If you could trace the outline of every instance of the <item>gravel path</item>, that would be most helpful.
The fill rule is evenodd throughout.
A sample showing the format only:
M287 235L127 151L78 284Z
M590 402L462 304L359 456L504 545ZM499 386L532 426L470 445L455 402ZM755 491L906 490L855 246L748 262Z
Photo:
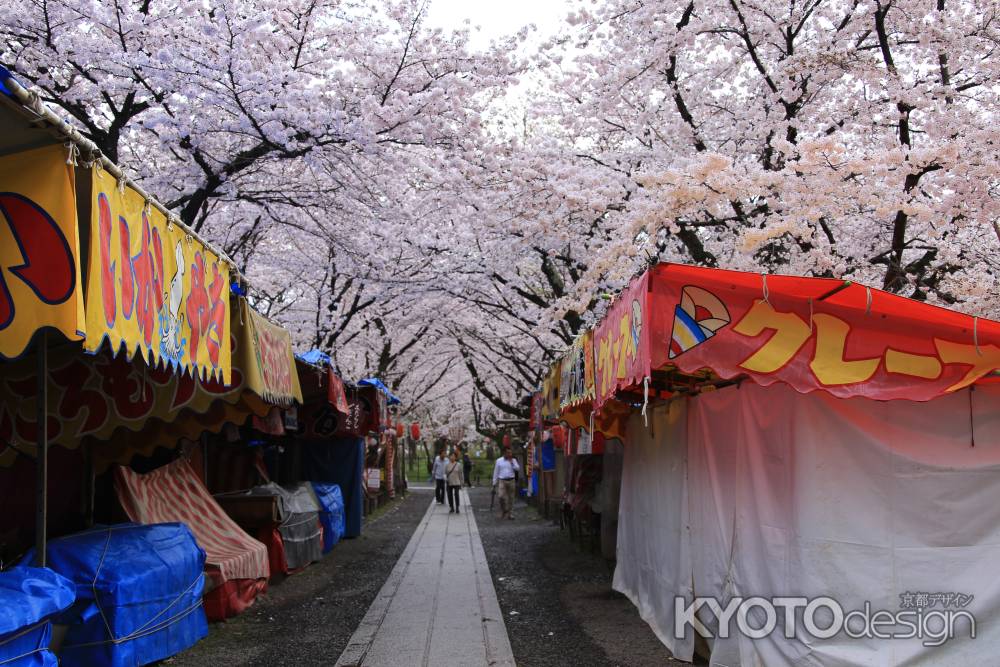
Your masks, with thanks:
M682 665L689 664L673 660L628 600L611 589L612 569L600 556L582 552L565 533L519 501L513 521L503 521L489 511L490 494L488 487L469 490L482 540L517 664L521 667L541 667L569 665L607 666Z
M190 650L162 663L187 667L218 667L236 665L333 665L389 574L427 508L431 494L417 491L391 506L385 513L366 524L359 538L342 541L322 560L274 587L245 613L227 622L210 625L210 635Z

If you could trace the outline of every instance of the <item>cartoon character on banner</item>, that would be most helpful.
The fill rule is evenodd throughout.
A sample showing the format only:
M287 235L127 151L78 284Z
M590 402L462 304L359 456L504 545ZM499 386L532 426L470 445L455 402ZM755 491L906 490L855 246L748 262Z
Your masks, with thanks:
M179 364L184 354L187 341L182 335L182 327L184 320L184 315L181 309L184 294L183 285L186 264L183 253L182 242L178 241L175 247L176 270L171 280L168 295L168 299L158 314L161 339L160 344L160 352L162 356L174 364Z
M643 321L642 314L642 307L640 302L636 298L631 305L632 312L631 329L631 333L633 345L633 349L637 351L640 349L640 339Z

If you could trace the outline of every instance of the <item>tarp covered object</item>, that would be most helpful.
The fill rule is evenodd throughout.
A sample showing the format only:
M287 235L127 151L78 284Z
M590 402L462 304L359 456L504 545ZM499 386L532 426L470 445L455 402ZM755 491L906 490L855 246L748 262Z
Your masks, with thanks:
M279 523L278 528L283 546L286 573L306 566L321 558L323 545L319 517L320 507L308 483L287 487L272 483L255 487L248 492L253 495L278 496Z
M919 638L884 640L835 636L829 639L813 639L797 624L794 639L785 638L781 613L777 632L753 642L736 631L731 639L713 642L713 660L731 667L757 665L993 665L1000 650L1000 626L991 622L1000 612L1000 580L995 576L1000 530L1000 390L990 385L953 394L922 404L901 401L839 400L820 392L803 395L782 384L766 388L747 383L694 398L665 422L656 407L649 431L656 446L646 443L641 416L629 424L630 441L625 451L615 588L632 598L654 629L673 631L673 595L717 596L723 604L733 596L831 596L848 612L865 608L895 613L919 605L920 593L965 595L964 608L978 619L976 639L969 639L967 622L958 622L955 637L936 648L924 647ZM675 644L678 657L691 659L689 639ZM944 611L944 604L925 600L922 609Z
M302 473L304 478L311 481L337 484L343 494L345 518L344 537L351 538L359 536L361 532L364 492L363 493L365 448L363 438L349 436L325 440L303 441L302 447L303 465Z
M51 637L51 618L71 606L76 598L73 583L50 569L20 566L0 573L0 636L0 665L17 665L21 667L55 667L58 663L57 659L48 649Z
M222 586L233 580L266 580L269 576L268 557L265 545L249 536L226 514L212 497L186 461L180 459L145 475L140 475L124 467L116 468L115 487L121 505L131 520L146 524L178 521L189 527L206 553L206 572L214 586ZM247 595L234 597L228 593L219 593L235 604L235 608L225 607L236 614L251 603L255 594L263 589L265 585L251 586L240 584L240 590ZM217 618L213 611L206 606L210 618Z
M202 605L205 555L186 526L177 522L152 525L121 524L70 535L50 542L47 550L49 566L76 584L77 601L72 610L62 615L59 622L69 626L60 655L61 665L95 665L124 666L143 665L167 658L188 648L207 635L207 623Z
M319 516L323 527L323 552L328 553L344 535L345 529L345 517L343 497L339 485L331 483L312 482L312 486L319 502L321 509Z

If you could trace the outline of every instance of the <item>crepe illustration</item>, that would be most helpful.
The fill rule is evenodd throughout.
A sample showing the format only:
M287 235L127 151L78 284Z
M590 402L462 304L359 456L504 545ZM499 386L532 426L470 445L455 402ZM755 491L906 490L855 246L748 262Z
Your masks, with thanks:
M675 308L675 313L668 357L674 358L711 338L719 330L730 322L730 316L726 307L718 297L704 289L694 286L685 286L682 290L681 301Z

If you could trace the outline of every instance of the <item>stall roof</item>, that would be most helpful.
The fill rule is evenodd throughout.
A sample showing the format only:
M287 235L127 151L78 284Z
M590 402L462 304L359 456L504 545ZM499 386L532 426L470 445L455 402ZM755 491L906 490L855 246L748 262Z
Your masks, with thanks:
M845 280L751 273L674 264L660 264L639 276L617 297L595 329L589 357L593 362L593 404L597 410L620 391L673 393L697 391L702 386L747 378L765 386L780 381L802 392L822 390L841 398L860 396L878 400L900 399L925 401L984 382L995 381L994 373L1000 366L1000 323L958 312Z
M357 384L360 386L371 386L376 388L384 394L386 395L388 405L396 405L401 404L401 400L397 397L386 387L382 381L376 378L361 379Z

